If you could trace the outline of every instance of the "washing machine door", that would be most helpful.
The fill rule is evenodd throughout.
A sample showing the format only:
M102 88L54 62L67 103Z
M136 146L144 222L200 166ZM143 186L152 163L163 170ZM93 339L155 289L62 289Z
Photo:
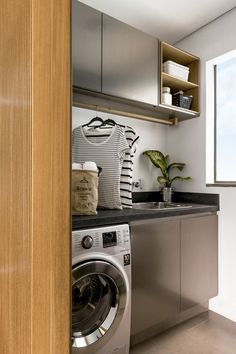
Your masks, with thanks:
M89 346L99 342L103 342L109 340L119 325L124 313L127 295L126 283L121 271L111 263L101 260L92 260L77 265L72 271L72 346L80 348Z

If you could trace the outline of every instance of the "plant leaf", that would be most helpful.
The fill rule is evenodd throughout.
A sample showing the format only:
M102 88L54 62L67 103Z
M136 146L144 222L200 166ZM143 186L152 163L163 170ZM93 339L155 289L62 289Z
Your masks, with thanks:
M185 165L185 163L174 162L169 165L168 166L169 160L169 155L164 156L160 151L156 150L148 150L143 152L143 155L146 155L150 160L153 164L153 165L161 170L162 174L162 176L158 176L157 179L158 182L166 187L171 187L172 183L176 180L187 180L191 179L191 177L187 177L177 176L171 179L170 176L170 171L173 169L177 169L180 171L182 171Z
M171 184L176 180L182 180L180 181L187 180L193 179L189 176L185 177L179 176L175 176L174 178L170 179Z
M158 182L162 185L163 184L164 185L168 185L168 181L169 182L166 178L162 176L158 176L157 179Z
M165 158L166 164L168 167L169 159L169 155L166 155Z
M175 163L172 163L168 166L167 171L170 172L171 170L176 168L177 169L180 171L182 171L185 166L185 163L173 162Z
M167 167L167 166L166 162L165 157L160 151L154 150L143 151L143 155L146 155L157 168L160 168L163 174L166 173Z

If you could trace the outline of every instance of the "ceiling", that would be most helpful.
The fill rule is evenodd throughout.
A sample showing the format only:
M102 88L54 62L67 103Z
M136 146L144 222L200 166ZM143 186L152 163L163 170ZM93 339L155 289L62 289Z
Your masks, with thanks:
M199 0L195 1L181 0L119 0L79 0L82 2L120 20L129 24L162 40L173 44L203 26L230 10L236 6L236 0Z

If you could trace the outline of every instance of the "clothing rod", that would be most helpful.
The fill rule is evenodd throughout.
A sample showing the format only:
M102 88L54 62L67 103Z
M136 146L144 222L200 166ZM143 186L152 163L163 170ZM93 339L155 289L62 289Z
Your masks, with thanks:
M174 121L166 120L159 118L149 117L144 115L126 112L118 110L106 108L107 107L102 107L97 105L81 103L82 102L73 102L73 106L79 107L81 108L88 109L101 112L108 113L121 116L143 120L166 125L175 125L175 123Z

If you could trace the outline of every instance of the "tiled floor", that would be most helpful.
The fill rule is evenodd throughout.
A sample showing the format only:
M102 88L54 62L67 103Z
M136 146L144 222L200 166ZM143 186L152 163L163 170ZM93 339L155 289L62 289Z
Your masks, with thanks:
M208 312L186 322L160 335L138 345L132 348L130 354L236 354L236 323L228 320L212 312Z

